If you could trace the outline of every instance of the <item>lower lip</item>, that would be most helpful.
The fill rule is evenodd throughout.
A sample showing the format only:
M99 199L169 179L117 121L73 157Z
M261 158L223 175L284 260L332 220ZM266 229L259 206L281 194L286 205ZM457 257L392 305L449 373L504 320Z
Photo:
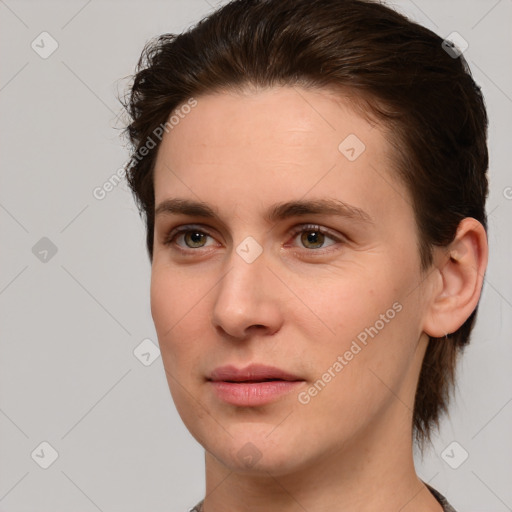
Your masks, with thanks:
M225 402L233 405L242 406L255 406L269 403L284 395L288 394L305 381L278 381L250 382L243 382L209 381L218 397Z

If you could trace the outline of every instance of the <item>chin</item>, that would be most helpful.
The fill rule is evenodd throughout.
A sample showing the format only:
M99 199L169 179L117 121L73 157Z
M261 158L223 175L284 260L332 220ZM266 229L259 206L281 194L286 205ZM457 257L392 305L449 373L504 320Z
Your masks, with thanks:
M284 430L278 436L268 424L253 426L244 423L234 428L229 429L231 436L223 436L222 440L216 444L214 440L209 440L204 447L221 463L232 472L266 476L270 475L277 476L287 474L295 471L304 464L307 457L303 450L306 443L295 437L291 432Z

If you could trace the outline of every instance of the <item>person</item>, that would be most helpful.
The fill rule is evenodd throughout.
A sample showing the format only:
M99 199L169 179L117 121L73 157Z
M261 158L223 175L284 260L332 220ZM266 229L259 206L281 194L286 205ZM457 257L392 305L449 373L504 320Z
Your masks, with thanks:
M482 95L458 47L382 3L366 0L235 0L219 8L184 33L159 35L145 45L124 103L130 118L125 130L133 147L126 175L147 229L146 243L151 265L151 309L170 392L184 424L205 450L206 494L193 510L206 512L237 511L410 511L454 511L447 499L415 473L413 445L424 449L447 409L453 388L456 362L471 337L488 259L486 201L488 193L487 113Z

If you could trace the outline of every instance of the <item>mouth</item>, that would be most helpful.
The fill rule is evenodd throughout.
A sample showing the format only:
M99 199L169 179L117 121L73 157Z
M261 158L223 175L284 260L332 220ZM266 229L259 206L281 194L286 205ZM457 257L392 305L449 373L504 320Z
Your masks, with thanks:
M225 366L217 368L206 378L218 399L232 405L247 407L267 404L277 400L290 392L305 381L298 376L274 367L254 364L244 368L237 368L233 366Z
M257 380L247 379L240 379L229 380L227 379L223 381L225 382L238 383L259 383L263 382L282 381L286 381L285 379L271 378L267 379L261 379Z
M300 381L305 380L300 377L275 367L257 364L253 364L243 368L237 368L231 365L219 367L212 371L208 378L209 381L240 382L255 382L278 381Z

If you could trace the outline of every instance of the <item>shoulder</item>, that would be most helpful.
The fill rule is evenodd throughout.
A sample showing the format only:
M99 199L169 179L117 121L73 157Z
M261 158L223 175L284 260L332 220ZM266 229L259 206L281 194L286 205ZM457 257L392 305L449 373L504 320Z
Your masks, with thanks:
M429 485L425 482L424 482L427 487L441 505L443 508L443 512L456 512L456 511L450 504L446 498L438 491Z
M202 508L203 500L201 500L201 501L188 511L189 512L202 512Z
M430 491L441 505L443 508L443 512L457 512L450 504L444 496L438 491L429 485L425 483L425 484ZM203 501L201 501L187 512L202 512L202 507Z

